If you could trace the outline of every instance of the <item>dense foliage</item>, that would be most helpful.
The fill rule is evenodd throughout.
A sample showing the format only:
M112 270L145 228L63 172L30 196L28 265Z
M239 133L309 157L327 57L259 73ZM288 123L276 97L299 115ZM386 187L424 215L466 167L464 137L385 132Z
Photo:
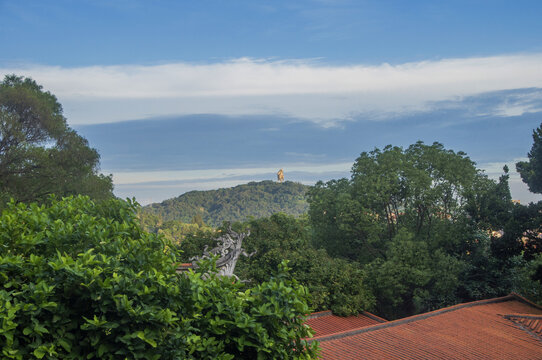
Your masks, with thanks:
M351 179L334 180L327 183L318 182L309 194L311 224L315 232L315 241L333 254L367 263L378 257L383 257L391 240L401 231L407 231L418 238L438 242L434 247L446 249L451 252L461 252L472 232L465 220L468 214L466 206L472 193L482 196L492 192L492 187L475 187L478 183L493 184L474 165L464 153L455 153L436 143L430 146L419 142L405 149L390 146L367 153L363 152L353 165ZM509 189L502 199L495 199L507 205L509 201Z
M142 231L136 217L136 204L117 200L94 202L82 196L50 201L50 205L24 204L11 202L0 218L0 344L2 358L23 359L40 358L49 359L159 359L310 358L315 356L316 344L308 348L302 338L309 336L309 331L303 324L304 316L309 310L306 303L307 292L286 274L284 264L276 276L252 287L213 274L213 262L202 263L200 271L181 275L175 272L178 256L174 247L161 236Z
M508 183L507 168L498 182L487 178L464 153L448 150L438 143L428 145L418 142L405 149L390 146L361 154L354 164L351 179L332 180L326 183L318 182L309 193L309 213L315 245L326 249L332 256L349 259L362 265L367 272L367 284L376 298L376 309L379 314L389 318L406 316L461 302L503 295L514 289L520 291L521 285L531 289L537 279L520 274L529 259L520 257L529 253L528 243L538 250L538 227L533 230L529 241L525 242L525 228L533 228L534 223L517 222L519 214L529 208L512 205ZM527 217L536 223L538 216L532 211ZM494 230L504 229L504 236Z
M55 96L48 92L31 79L8 75L0 85L0 206L11 198L25 202L46 200L51 193L60 196L75 194L85 194L97 199L112 197L112 177L98 174L99 153L88 146L88 142L67 125L62 109Z
M257 284L268 280L283 260L287 260L291 269L291 275L301 284L308 288L310 295L310 303L313 310L332 310L335 314L342 315L356 314L373 308L375 300L365 284L365 274L360 265L342 259L330 257L324 249L315 249L311 243L311 234L307 219L303 218L299 219L289 215L278 213L268 218L257 219L241 224L234 224L241 232L250 229L250 236L244 240L243 247L248 253L253 255L249 257L240 257L236 267L236 273L240 278ZM215 232L205 231L196 232L186 237L181 243L183 261L188 261L191 257L200 256L205 245L211 248L215 245L214 239L226 230L222 228Z
M152 204L143 208L142 212L160 216L162 222L173 220L190 223L199 215L204 223L213 226L219 226L224 221L234 222L239 221L244 221L251 217L257 218L270 216L274 213L281 212L293 215L300 215L306 212L308 208L305 195L309 187L301 184L288 181L281 183L271 181L253 182L231 188L206 191L194 191L186 193L176 198L167 200L157 204Z

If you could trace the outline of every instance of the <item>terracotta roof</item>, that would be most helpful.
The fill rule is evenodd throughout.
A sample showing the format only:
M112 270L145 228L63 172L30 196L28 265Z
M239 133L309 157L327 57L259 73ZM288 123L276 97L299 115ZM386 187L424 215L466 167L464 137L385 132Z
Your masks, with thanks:
M515 294L511 294L505 297L462 304L419 315L367 327L320 336L313 339L320 342L322 359L476 359L542 359L542 340L533 334L540 330L540 316L542 316L542 308Z
M378 324L387 321L368 312L364 312L356 316L341 317L333 315L331 311L324 311L322 312L314 313L308 316L305 323L311 327L315 332L315 337L319 337L340 332L346 331Z

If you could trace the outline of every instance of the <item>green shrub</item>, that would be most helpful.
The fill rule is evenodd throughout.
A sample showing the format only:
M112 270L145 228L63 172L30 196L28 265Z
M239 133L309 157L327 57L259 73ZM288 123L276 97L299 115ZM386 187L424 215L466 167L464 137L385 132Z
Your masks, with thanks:
M57 200L53 198L47 206L10 203L0 218L0 346L3 358L22 359L111 359L270 358L310 358L315 355L316 347L307 348L302 338L309 335L309 330L303 326L303 314L307 312L305 289L286 279L284 274L252 289L209 273L212 262L202 267L202 272L179 275L174 271L178 256L163 237L142 231L136 217L137 204L118 200L94 202L87 197L78 196Z
M235 281L231 278L216 276L209 268L209 261L200 263L198 273L190 272L188 276L192 287L190 291L195 309L192 324L196 330L190 339L190 344L198 353L196 358L215 359L307 359L316 358L317 350L317 342L308 345L303 338L311 336L313 331L304 325L305 315L310 311L307 305L308 293L304 287L297 285L296 281L289 278L286 260L280 265L278 274L269 280L249 289L242 283Z

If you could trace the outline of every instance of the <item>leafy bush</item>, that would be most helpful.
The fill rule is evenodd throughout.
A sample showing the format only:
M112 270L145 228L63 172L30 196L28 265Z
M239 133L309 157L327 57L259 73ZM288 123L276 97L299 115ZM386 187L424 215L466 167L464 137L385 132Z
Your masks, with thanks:
M10 203L0 218L0 346L3 358L20 359L42 358L49 359L99 359L292 358L310 358L316 354L315 346L307 347L302 338L310 335L302 316L308 310L305 300L306 290L281 275L252 289L209 273L212 263L201 268L208 274L191 273L186 276L176 274L175 265L178 257L174 249L163 237L142 231L136 217L137 203L109 200L97 203L80 196L50 201L50 205L29 205Z
M197 331L189 338L189 342L195 341L191 348L198 352L197 358L214 359L218 358L225 359L307 359L316 358L317 350L317 342L308 345L304 338L312 335L312 331L304 325L305 316L309 311L306 301L308 297L306 289L287 276L288 269L286 260L279 267L279 272L269 280L247 290L244 285L229 278L217 276L210 270L214 264L207 262L200 263L201 267L197 273L190 272L188 276L192 287L190 292L193 300L195 317L192 324Z

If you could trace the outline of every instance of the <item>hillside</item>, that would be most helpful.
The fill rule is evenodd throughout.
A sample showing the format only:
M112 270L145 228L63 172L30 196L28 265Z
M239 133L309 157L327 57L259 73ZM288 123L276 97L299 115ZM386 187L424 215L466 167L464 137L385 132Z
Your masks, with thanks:
M282 183L270 181L262 181L245 184L230 188L206 191L192 191L175 198L166 200L160 203L151 204L142 208L142 212L160 216L163 221L176 220L188 223L192 221L199 214L207 225L218 226L224 221L243 221L250 217L260 218L269 216L274 213L280 212L298 216L308 211L308 205L305 196L309 186L289 181Z

